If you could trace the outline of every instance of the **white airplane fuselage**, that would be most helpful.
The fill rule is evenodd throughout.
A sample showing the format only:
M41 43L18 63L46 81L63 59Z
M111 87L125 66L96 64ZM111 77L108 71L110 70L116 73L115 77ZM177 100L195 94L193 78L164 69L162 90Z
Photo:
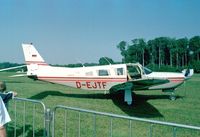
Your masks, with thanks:
M38 69L32 70L34 71L29 71L28 74L29 76L36 75L38 80L46 81L59 84L77 88L91 90L108 90L113 86L117 84L123 83L127 81L127 79L126 75L116 75L115 69L113 68L122 67L126 66L124 65L114 65L113 64L112 69L109 69L108 76L99 76L99 71L102 70L107 70L108 66L88 67L69 68L59 67L54 67L46 65L41 65L43 66L38 65Z
M138 63L137 64L132 66L138 66L138 69L139 67L141 73L141 77L136 79L132 78L128 79L127 75L129 75L127 69L127 64L109 65L102 66L84 67L72 68L60 67L56 67L50 66L46 64L33 64L33 61L32 64L31 64L27 66L31 68L27 75L32 76L37 76L38 81L39 80L46 81L53 83L55 83L72 87L81 89L94 90L108 90L115 85L127 82L128 81L132 81L140 79L162 79L169 80L169 82L164 84L156 85L149 86L148 88L145 87L140 89L173 89L177 87L183 83L185 79L184 75L181 73L158 72L153 72L149 74L144 74L144 73L140 65ZM100 76L99 71L104 71L108 72L105 74L101 74L104 76ZM122 69L122 74L118 74L117 69ZM131 66L131 64L128 65Z

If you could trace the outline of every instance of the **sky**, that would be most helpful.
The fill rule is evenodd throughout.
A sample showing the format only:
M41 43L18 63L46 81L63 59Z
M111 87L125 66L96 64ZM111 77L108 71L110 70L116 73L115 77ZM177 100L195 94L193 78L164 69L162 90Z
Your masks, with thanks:
M121 57L119 49L117 49L117 44L123 40L129 42L136 38L143 38L147 41L161 36L165 36L175 38L192 37L200 34L200 0L0 0L0 62L24 63L24 58L21 45L23 43L32 43L37 49L46 62L52 64L90 63L98 63L99 58L103 57L103 56L111 58L115 61L121 61Z

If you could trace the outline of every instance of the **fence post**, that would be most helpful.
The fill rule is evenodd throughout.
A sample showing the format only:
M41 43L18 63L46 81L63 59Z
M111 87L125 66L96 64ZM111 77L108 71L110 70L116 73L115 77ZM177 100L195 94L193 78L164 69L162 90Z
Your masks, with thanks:
M45 125L46 135L45 133L46 137L50 137L50 131L52 119L52 113L50 109L48 107L45 111Z

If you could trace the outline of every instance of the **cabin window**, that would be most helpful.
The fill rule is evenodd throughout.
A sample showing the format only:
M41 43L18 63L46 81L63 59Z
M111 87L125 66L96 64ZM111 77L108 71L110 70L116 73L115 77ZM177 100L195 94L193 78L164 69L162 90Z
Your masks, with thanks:
M98 71L99 76L108 76L109 75L108 70L103 69Z
M93 72L91 71L87 72L84 74L87 76L93 76Z
M124 69L122 68L117 68L117 75L124 75Z

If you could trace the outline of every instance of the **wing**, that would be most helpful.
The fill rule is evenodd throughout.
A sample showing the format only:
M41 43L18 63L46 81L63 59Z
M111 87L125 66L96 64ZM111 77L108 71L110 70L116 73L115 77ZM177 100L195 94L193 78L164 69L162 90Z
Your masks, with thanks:
M124 83L113 86L110 90L110 92L115 92L121 90L125 90L127 88L131 88L133 90L144 90L149 88L149 87L158 85L167 83L170 81L167 79L134 79L136 80L131 80Z

